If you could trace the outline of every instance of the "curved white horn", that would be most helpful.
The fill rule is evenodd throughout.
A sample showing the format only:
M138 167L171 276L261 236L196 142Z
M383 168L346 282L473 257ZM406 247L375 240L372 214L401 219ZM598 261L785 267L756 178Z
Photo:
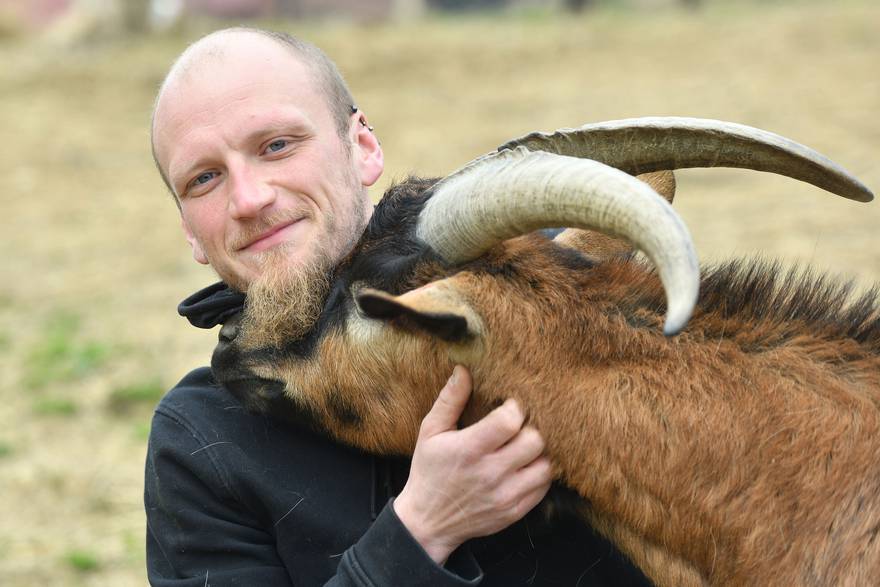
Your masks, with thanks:
M519 147L596 160L634 175L647 172L697 167L735 167L775 173L806 182L846 198L862 202L872 201L874 195L865 185L836 163L808 147L776 134L744 125L708 119L677 117L644 117L583 125L579 128L561 129L551 133L535 132L505 143L499 150Z
M518 148L484 156L432 186L433 193L419 215L416 234L447 262L458 263L475 259L501 241L541 228L564 226L590 229L626 239L647 255L656 266L666 292L668 306L664 332L669 336L682 330L693 310L699 290L699 267L690 236L682 220L668 203L645 183L621 171L594 161Z

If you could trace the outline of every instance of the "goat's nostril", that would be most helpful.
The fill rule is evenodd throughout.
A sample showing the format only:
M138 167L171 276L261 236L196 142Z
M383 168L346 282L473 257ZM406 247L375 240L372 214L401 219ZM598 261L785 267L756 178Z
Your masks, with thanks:
M228 323L224 324L220 331L219 336L220 341L227 343L231 342L235 339L238 334L239 329L237 323Z

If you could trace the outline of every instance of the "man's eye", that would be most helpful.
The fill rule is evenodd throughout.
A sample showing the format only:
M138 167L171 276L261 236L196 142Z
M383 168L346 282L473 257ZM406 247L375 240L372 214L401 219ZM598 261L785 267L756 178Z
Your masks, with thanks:
M266 151L271 153L278 152L284 149L288 145L288 141L283 139L275 140L268 144Z
M206 172L199 175L192 181L192 186L198 186L206 183L212 179L216 176L216 172L210 171L212 172Z

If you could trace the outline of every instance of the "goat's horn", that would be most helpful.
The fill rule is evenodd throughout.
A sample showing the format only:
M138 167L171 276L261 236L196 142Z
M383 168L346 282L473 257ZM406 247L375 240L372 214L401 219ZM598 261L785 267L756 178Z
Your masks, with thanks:
M654 171L698 167L735 167L775 173L803 181L852 200L867 202L873 200L873 194L868 188L839 165L812 149L779 135L744 125L707 119L676 117L646 117L589 124L573 129L561 129L553 133L532 133L505 143L499 150L523 146L530 150L537 150L596 160L634 175Z
M483 156L432 186L433 193L419 215L416 234L447 262L458 263L475 259L499 242L540 228L562 226L591 229L626 239L647 255L655 264L666 292L668 307L664 331L668 336L679 332L688 321L696 302L699 286L699 267L690 236L684 223L670 205L645 183L623 172L595 161L528 150L521 147Z

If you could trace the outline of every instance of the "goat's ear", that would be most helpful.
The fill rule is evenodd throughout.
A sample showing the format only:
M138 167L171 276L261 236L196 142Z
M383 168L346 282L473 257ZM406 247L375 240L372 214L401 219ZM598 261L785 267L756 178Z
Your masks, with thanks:
M676 180L673 171L665 170L654 172L641 174L636 177L650 186L660 195L666 199L669 203L673 203L676 190Z
M366 317L384 321L393 327L410 332L421 332L451 343L465 342L479 335L480 322L472 308L464 301L452 285L445 280L427 285L399 296L393 296L384 292L364 287L356 294L355 299L360 310Z
M553 241L560 245L577 250L599 261L606 259L631 253L633 248L625 241L590 230L569 228L555 237ZM642 174L635 176L646 183L669 202L672 203L675 195L676 185L674 172L666 170Z

